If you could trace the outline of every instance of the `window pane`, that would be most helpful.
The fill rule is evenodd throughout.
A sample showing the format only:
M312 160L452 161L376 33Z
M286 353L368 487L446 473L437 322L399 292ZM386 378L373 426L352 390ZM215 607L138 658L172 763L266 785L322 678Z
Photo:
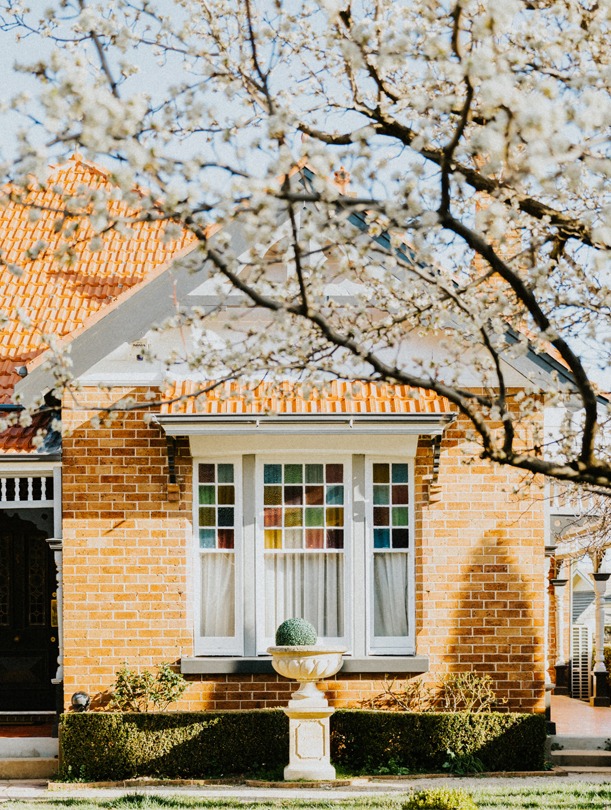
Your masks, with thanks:
M218 529L218 547L221 549L234 549L234 529Z
M392 483L408 483L408 464L392 464Z
M381 463L373 464L373 482L379 484L389 483L390 479L390 473L388 464Z
M373 514L374 526L388 526L390 517L390 509L387 507L374 507Z
M344 599L344 554L327 554L323 552L310 554L296 553L265 555L265 631L267 636L273 638L277 626L288 618L296 616L302 617L312 623L321 637L340 637L344 635L343 603Z
M315 548L319 549L324 548L324 533L323 529L305 529L306 548Z
M344 545L344 529L326 529L327 548L332 549L343 549Z
M390 487L385 485L375 485L373 488L373 503L377 505L384 505L389 504L389 499L390 495L389 491Z
M282 527L282 508L264 508L264 526L269 527Z
M219 483L233 483L234 479L233 464L218 464L218 479Z
M305 511L305 526L320 527L324 526L324 509L321 507L314 507L312 508L307 508Z
M215 464L199 464L199 483L214 483L215 479Z
M403 553L382 553L374 553L374 635L383 637L388 636L406 637L408 632L408 555Z
M285 469L284 480L285 484L291 484L302 483L303 477L303 469L302 465L298 464L286 464Z
M322 464L307 464L305 468L306 473L305 478L306 483L311 484L324 483L324 478L323 471L324 469Z
M227 637L235 635L235 575L234 556L232 552L215 552L201 555L201 589L202 597L201 602L200 629L201 635L209 637Z
M306 486L306 504L316 505L324 503L324 486Z
M235 490L234 486L218 486L218 504L231 505L235 504Z
M205 527L214 527L216 524L216 511L214 507L204 507L199 509L199 522L200 526Z
M409 534L408 529L392 529L392 542L393 548L398 549L405 549L409 547Z
M284 525L288 527L295 527L303 525L303 520L302 516L303 510L297 507L290 507L285 509L284 521Z
M264 505L281 505L282 501L282 488L279 486L264 486Z
M205 485L199 487L199 503L202 505L214 505L216 502L216 495L215 486Z
M392 500L393 504L409 504L409 489L407 485L394 485L392 488Z
M234 509L231 507L218 507L218 514L217 518L218 522L218 526L229 527L234 525Z
M343 483L343 464L327 464L325 473L326 483Z
M326 525L330 527L340 527L344 525L344 509L337 507L328 507L326 510Z
M280 484L282 481L282 469L280 464L264 464L264 484Z
M295 549L303 547L303 530L299 528L297 529L287 529L284 533L284 538L283 547L287 549Z
M344 503L344 490L343 486L334 485L332 486L327 486L326 491L326 500L327 504L332 505L338 504L340 505Z
M278 529L264 529L264 544L266 549L280 549L282 546L282 530Z
M199 529L200 544L200 548L216 548L216 529Z
M284 491L284 500L285 504L290 505L297 505L302 504L303 500L303 488L300 486L285 486Z
M408 507L392 507L392 524L397 527L408 526Z
M386 528L384 529L374 528L374 548L390 548L390 530Z

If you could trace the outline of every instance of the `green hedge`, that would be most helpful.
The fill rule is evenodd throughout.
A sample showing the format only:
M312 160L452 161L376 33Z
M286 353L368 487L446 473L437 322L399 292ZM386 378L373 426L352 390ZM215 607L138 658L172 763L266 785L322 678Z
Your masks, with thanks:
M288 760L288 720L281 709L247 711L142 713L72 713L63 715L60 730L62 775L90 780L116 780L138 776L162 776L170 778L201 778L266 772L277 776ZM472 755L480 759L486 770L538 770L543 768L546 728L543 716L504 713L482 714L420 714L357 710L338 710L332 717L332 761L350 772L375 771L390 764L416 771L440 771L447 758L448 749L459 755Z

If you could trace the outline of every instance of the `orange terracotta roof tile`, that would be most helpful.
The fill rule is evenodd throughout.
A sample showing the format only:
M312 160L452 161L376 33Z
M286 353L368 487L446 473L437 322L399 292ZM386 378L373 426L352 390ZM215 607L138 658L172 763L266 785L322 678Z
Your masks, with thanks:
M174 384L165 394L167 402L161 408L161 413L175 415L210 415L318 414L450 414L453 410L448 400L424 389L381 383L368 383L357 381L332 381L323 389L307 389L301 384L291 382L242 384L231 382L222 384L206 393L197 394L208 385L189 381L181 381Z
M0 459L4 454L27 453L32 453L36 451L37 447L35 440L38 435L46 432L53 417L51 413L33 415L32 422L28 427L23 427L17 424L12 426L0 434Z
M113 231L104 234L101 251L90 251L89 240L94 234L88 222L83 221L76 237L69 239L53 230L58 216L57 209L63 207L61 195L53 190L55 186L65 194L77 195L82 188L112 191L112 185L107 172L76 157L69 162L55 169L45 189L34 185L23 199L18 199L11 187L0 190L0 308L7 318L0 331L0 403L9 402L17 376L13 369L30 361L45 350L44 334L63 338L82 326L88 319L110 304L119 296L141 282L160 265L168 263L190 244L191 237L185 233L180 239L166 243L162 241L164 223L137 223L131 226L133 235L128 239ZM112 200L108 205L111 214L126 216L134 213L122 201ZM71 264L63 264L55 258L54 252L67 243L73 252ZM33 259L26 254L41 241L49 245ZM38 219L31 219L32 203L41 206ZM17 265L22 272L18 278L6 265ZM32 324L23 324L24 317Z

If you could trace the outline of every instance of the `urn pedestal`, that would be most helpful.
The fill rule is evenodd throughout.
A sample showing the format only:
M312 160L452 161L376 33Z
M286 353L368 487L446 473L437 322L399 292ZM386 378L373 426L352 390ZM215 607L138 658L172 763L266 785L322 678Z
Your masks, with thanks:
M270 647L268 651L272 657L272 666L281 676L299 681L299 689L294 692L290 701L284 710L289 718L290 744L289 763L284 770L284 780L335 780L335 769L330 762L330 730L329 719L334 710L330 707L324 694L315 686L318 681L336 674L342 666L342 658L345 648L310 646Z

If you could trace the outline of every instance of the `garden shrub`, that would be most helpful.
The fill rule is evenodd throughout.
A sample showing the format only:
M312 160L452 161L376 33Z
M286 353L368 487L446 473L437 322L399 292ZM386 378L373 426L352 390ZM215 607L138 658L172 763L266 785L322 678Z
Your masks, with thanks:
M142 713L95 712L69 713L62 716L60 735L62 773L77 773L86 780L118 780L139 776L178 778L202 778L262 773L279 776L288 760L289 748L288 719L280 708L245 711ZM331 760L350 773L381 773L392 762L396 772L441 772L451 750L463 762L479 760L486 771L543 769L546 729L544 716L503 713L487 714L423 714L356 710L337 710L331 718Z
M304 646L315 645L317 642L317 634L316 630L312 624L303 618L291 618L286 620L277 628L275 636L275 644L278 646Z
M402 810L477 810L477 806L470 795L466 794L461 791L444 789L429 789L414 793L407 802L402 805Z

